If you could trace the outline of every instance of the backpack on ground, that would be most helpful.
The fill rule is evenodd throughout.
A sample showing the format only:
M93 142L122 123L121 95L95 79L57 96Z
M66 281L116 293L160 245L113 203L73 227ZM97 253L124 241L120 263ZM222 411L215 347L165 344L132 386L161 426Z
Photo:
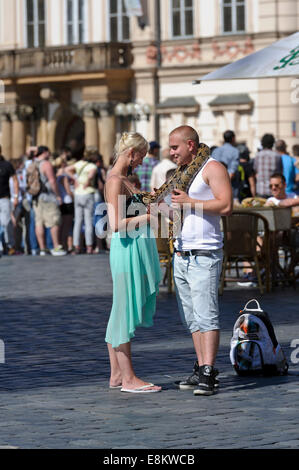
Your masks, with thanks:
M27 182L26 190L28 193L34 197L37 197L40 193L44 191L44 185L41 180L39 166L39 162L33 161L28 167L26 171L26 184Z
M240 315L235 323L231 340L230 359L233 366L237 374L241 376L258 375L268 376L277 375L283 375L287 374L288 366L284 353L276 338L273 326L267 313L262 310L257 300L253 299L246 303L244 309L240 311ZM258 308L252 309L247 307L250 302L256 302Z

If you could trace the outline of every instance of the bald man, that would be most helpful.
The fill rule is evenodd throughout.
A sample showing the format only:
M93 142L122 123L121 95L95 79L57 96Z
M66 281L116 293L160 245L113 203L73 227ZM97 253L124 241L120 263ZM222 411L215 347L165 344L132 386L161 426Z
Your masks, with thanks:
M216 378L218 372L214 367L219 345L219 325L218 286L222 263L222 234L220 228L221 215L229 215L232 210L232 189L229 175L224 165L210 157L203 167L198 173L189 188L188 193L175 189L172 195L172 203L183 207L187 204L190 209L185 211L181 233L175 243L174 266L174 279L179 311L183 322L191 334L197 358L194 365L193 374L184 381L177 382L178 387L183 390L192 388L194 395L212 395L219 384ZM180 126L172 131L169 136L170 153L179 167L190 163L197 154L199 143L199 136L193 128L188 126Z

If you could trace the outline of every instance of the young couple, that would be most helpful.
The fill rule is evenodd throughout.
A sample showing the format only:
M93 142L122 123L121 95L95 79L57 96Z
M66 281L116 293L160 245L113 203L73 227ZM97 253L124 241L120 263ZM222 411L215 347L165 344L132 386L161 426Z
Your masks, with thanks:
M131 237L126 232L131 220L132 206L136 189L127 178L128 171L140 165L148 150L148 142L139 133L124 133L117 146L115 163L106 182L105 193L110 227L113 233L110 250L110 261L113 283L113 304L107 328L106 335L111 368L110 387L129 393L149 393L160 392L162 388L137 377L133 368L131 356L131 341L137 326L152 326L161 274L155 239L149 226L153 216L146 212L134 218L134 225L139 224L138 236ZM179 310L182 320L191 334L197 358L195 362L192 375L186 380L176 383L180 389L194 389L194 395L212 395L218 385L217 372L214 366L219 343L218 285L222 261L222 237L220 229L220 215L228 215L232 209L232 193L230 180L226 168L220 163L210 158L196 176L189 189L188 194L178 189L172 195L172 203L178 205L189 204L192 208L201 203L202 211L201 220L194 220L198 215L191 212L184 220L180 237L175 241L174 268L174 279ZM180 126L172 131L169 136L169 144L170 152L179 167L190 163L197 154L199 143L198 133L190 126ZM118 196L126 196L125 210L121 209L118 204ZM200 228L194 236L194 222Z

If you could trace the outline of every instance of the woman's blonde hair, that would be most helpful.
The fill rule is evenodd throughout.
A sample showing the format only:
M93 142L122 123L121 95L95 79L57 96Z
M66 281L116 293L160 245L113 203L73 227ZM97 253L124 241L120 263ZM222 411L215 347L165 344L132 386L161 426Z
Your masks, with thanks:
M125 151L131 148L134 150L139 151L145 150L148 151L149 147L149 145L146 139L140 134L136 132L123 132L120 139L116 145L114 151L114 159L113 166L117 160L119 155Z

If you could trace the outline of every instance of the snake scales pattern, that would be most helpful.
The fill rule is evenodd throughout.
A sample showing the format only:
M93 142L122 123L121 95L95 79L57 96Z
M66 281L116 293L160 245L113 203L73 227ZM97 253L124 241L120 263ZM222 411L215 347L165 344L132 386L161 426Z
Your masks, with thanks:
M170 179L166 182L158 189L156 191L154 195L148 192L139 194L139 196L143 204L147 205L163 201L166 196L176 189L186 192L188 191L194 179L210 157L210 148L205 144L200 142L197 154L190 164L179 166ZM181 210L174 209L173 212L173 226L170 226L169 234L169 238L173 239L173 234L177 234L181 226Z

